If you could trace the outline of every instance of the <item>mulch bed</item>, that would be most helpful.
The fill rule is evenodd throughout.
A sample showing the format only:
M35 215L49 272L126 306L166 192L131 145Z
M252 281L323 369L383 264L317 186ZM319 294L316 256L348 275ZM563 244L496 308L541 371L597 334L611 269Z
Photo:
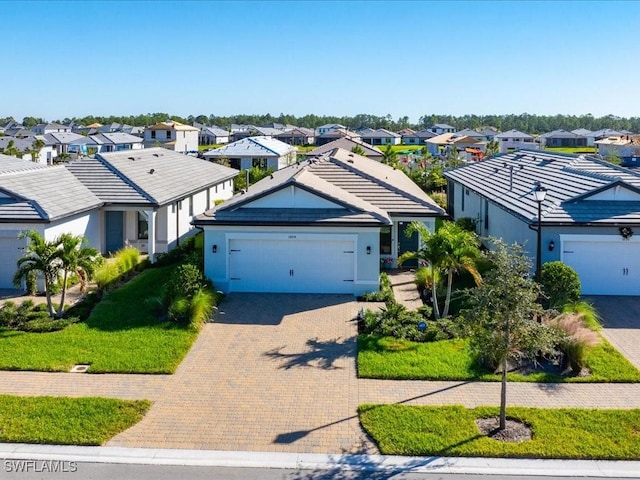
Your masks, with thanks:
M516 443L533 439L530 427L524 423L520 421L512 419L507 419L505 429L500 431L499 426L499 417L491 417L489 418L484 418L476 419L476 424L481 433L495 440Z

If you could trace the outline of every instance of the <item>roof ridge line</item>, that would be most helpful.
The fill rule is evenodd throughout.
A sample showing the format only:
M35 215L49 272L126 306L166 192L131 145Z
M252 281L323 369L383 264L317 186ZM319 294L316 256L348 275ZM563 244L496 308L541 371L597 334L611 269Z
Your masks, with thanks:
M149 194L132 180L118 169L106 160L101 154L97 154L94 158L97 160L109 170L137 192L142 196L152 203L158 204L157 200Z

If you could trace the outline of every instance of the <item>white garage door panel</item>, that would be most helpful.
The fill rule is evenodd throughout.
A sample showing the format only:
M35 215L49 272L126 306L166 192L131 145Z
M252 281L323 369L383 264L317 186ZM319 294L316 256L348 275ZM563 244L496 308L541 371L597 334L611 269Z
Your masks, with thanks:
M576 270L580 278L582 286L582 293L586 295L640 295L640 244L635 242L621 241L566 241L563 245L563 261Z
M230 240L229 252L230 291L261 292L324 293L353 293L353 286L355 258L353 241L327 238L327 240L237 239Z
M13 236L10 232L2 232L2 236L0 236L0 288L7 289L15 288L12 281L17 268L17 260L22 256L23 252L24 240L18 240L17 237L19 232L17 230Z

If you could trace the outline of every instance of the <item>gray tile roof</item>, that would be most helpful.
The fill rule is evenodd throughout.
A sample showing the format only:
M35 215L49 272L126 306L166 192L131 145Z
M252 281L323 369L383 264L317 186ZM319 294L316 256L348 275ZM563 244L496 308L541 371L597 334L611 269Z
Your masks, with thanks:
M4 149L8 147L9 142L13 141L13 145L18 151L23 152L27 150L32 148L34 141L34 137L20 138L9 136L0 136L0 148Z
M106 165L121 178L146 196L152 204L164 205L183 198L191 194L233 178L239 173L238 171L209 161L161 148L151 148L146 149L96 154L96 158Z
M381 159L383 156L383 152L379 149L357 138L351 138L343 137L318 147L306 153L308 158L313 157L320 156L339 148L351 151L354 147L359 146L364 150L365 154L368 158Z
M145 194L120 176L104 162L96 158L81 159L65 164L65 167L83 183L88 188L105 203L118 204L147 204L154 203Z
M398 134L385 129L380 128L376 130L372 129L367 129L359 132L361 137L368 138L401 138L402 136Z
M33 170L41 169L46 168L46 165L41 164L11 156L0 154L0 174L14 173Z
M137 136L122 132L113 132L111 133L100 133L90 137L98 144L125 145L128 144L142 143L143 139Z
M534 137L533 136L514 129L510 130L496 135L495 136L494 138L499 140L502 139L509 139L513 138L518 139L533 139Z
M284 168L250 187L248 192L239 195L196 218L194 224L250 224L254 225L273 224L352 224L387 225L391 223L390 214L404 214L416 216L441 216L446 213L403 173L379 162L341 149L336 149L320 157ZM312 193L336 204L336 208L292 209L277 209L251 208L251 202L292 185Z
M102 204L101 200L97 197L72 174L64 166L44 167L10 172L0 174L0 190L5 195L13 198L13 201L3 200L3 204L0 210L0 222L17 222L52 221L96 208Z
M52 133L48 133L42 136L46 139L44 143L51 144L69 144L75 142L84 138L82 135L74 133L68 132L56 132Z
M592 157L559 154L540 151L521 150L516 152L501 155L445 172L445 177L461 184L515 215L531 223L537 221L537 205L532 194L535 182L539 181L547 190L547 196L542 205L542 221L546 224L572 224L579 223L598 224L639 223L640 219L640 202L588 199L594 194L610 188L620 187L635 191L640 188L640 175L622 167L618 167Z
M237 141L220 148L208 151L202 155L206 158L227 157L279 157L297 150L290 145L273 138L260 136L248 137Z
M578 134L574 132L570 132L562 129L558 129L553 131L544 133L539 136L542 138L571 138L571 139L583 137L583 135Z

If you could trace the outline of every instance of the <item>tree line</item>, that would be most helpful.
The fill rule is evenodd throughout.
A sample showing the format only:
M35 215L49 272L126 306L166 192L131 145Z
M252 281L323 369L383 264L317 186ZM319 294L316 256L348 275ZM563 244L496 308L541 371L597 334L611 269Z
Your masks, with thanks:
M640 132L640 117L627 118L610 115L595 118L592 114L578 115L540 115L530 114L480 115L470 114L459 116L435 114L426 114L420 117L417 123L410 123L408 115L394 119L390 114L383 116L368 114L358 114L354 116L322 116L311 114L298 117L288 114L273 115L269 114L241 114L229 116L207 115L191 115L184 117L161 112L123 116L92 116L65 118L52 121L67 124L73 121L82 125L119 123L135 126L147 126L169 119L188 124L196 122L207 125L215 125L228 128L233 124L265 125L272 123L289 124L312 129L325 124L338 123L352 129L363 127L388 129L394 131L409 128L419 130L438 123L448 124L459 130L466 128L475 128L491 126L503 131L514 129L533 134L539 134L557 129L574 130L580 128L595 130L607 128ZM30 128L39 123L45 123L44 118L26 117L21 121L25 127ZM13 117L0 119L2 126L10 121L15 121Z

